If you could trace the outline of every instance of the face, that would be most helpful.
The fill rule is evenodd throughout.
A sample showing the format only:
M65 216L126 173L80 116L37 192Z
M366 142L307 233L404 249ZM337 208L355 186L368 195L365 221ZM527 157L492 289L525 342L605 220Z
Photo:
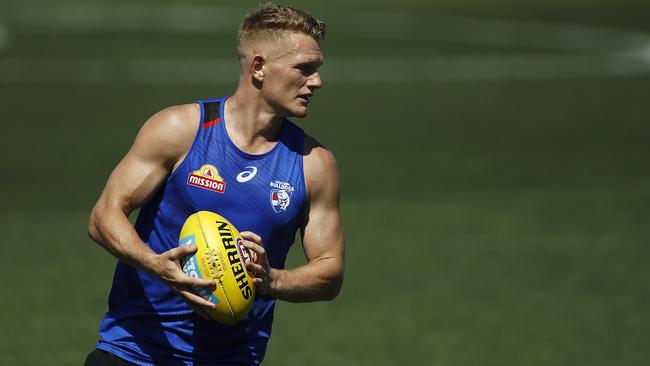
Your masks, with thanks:
M275 55L267 56L261 68L263 75L261 90L263 97L278 115L285 117L296 117L300 118L306 116L309 102L316 89L320 88L322 84L318 69L323 64L323 54L317 42L308 35L301 33L290 33L285 43L280 41L276 47L283 47L276 50Z

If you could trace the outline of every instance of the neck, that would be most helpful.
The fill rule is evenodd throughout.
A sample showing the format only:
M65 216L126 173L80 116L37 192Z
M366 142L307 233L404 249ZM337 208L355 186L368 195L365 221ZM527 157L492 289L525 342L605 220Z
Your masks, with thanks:
M261 154L271 149L279 139L284 118L276 114L268 104L252 95L248 95L245 91L238 89L234 95L227 100L224 109L225 118L227 122L226 127L229 136L238 148L248 153L255 154Z

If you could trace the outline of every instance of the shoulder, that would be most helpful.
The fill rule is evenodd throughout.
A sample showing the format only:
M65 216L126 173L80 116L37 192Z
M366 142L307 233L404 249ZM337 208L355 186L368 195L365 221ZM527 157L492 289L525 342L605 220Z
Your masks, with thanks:
M148 133L157 135L160 137L168 137L174 139L182 138L196 133L200 117L200 110L198 104L185 104L166 108L156 113L147 120L143 126L141 131Z
M314 138L305 133L304 148L303 169L310 199L323 194L328 195L334 195L338 196L338 170L336 160L332 152Z
M166 108L156 113L145 122L137 136L133 147L143 152L147 152L154 153L162 158L171 159L176 159L185 153L192 144L196 135L200 121L200 110L198 104L185 104Z

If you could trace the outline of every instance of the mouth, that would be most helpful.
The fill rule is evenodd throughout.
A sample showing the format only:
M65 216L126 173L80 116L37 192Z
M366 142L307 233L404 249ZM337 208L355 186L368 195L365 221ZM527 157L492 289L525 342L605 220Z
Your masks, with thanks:
M299 95L298 98L300 100L305 104L309 104L309 98L313 95L311 94L306 94L304 95Z

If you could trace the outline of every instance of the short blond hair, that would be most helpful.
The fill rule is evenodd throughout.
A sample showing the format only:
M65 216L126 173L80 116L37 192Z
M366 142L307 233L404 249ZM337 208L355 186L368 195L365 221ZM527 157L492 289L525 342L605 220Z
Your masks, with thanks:
M291 31L304 33L310 36L316 41L320 43L326 36L326 27L325 23L299 9L284 5L280 5L270 2L263 5L258 9L248 14L239 29L237 36L237 50L240 60L244 60L251 51L251 47L258 41L276 41L284 37L286 31Z

